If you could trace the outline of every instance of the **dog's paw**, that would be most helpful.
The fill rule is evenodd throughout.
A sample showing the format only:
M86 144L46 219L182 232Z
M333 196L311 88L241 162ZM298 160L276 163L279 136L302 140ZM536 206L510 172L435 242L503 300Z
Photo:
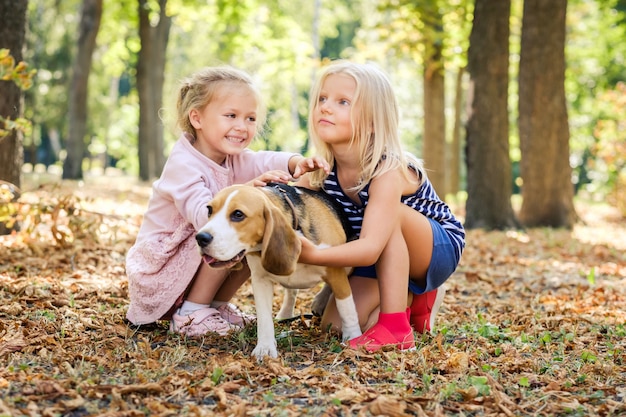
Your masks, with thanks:
M277 349L275 345L266 345L258 344L252 352L252 356L256 357L257 361L261 362L265 356L272 358L277 358L278 354Z
M281 320L291 319L291 318L295 317L295 315L293 309L285 311L284 312L282 308L277 314L276 316L276 320L280 321Z

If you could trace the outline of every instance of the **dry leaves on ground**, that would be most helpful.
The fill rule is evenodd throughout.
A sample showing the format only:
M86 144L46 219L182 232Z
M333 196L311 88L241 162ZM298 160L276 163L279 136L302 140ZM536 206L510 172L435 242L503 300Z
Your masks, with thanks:
M137 328L126 322L127 284L124 272L124 255L135 237L150 188L127 180L93 179L87 185L69 184L41 187L22 196L23 204L69 207L62 210L43 210L27 231L0 238L0 416L87 416L202 415L245 416L259 415L452 416L609 416L626 414L626 226L605 206L578 205L582 221L571 231L544 229L499 232L469 231L466 250L460 268L448 282L448 291L437 324L437 334L418 337L418 351L401 353L392 350L371 354L343 349L336 337L321 330L314 319L302 318L278 325L280 358L259 364L250 357L255 340L254 325L225 337L184 338L168 332L166 322ZM253 312L251 288L246 284L233 300L245 310ZM313 291L300 294L297 309L307 315ZM275 302L277 311L281 295L277 288Z

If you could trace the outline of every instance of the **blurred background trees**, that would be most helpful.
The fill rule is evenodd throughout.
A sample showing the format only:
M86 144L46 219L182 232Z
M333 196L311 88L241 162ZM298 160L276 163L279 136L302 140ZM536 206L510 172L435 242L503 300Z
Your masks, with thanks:
M306 125L308 91L315 73L325 60L340 58L375 62L391 75L402 111L401 137L408 149L423 158L440 196L466 205L467 227L504 228L517 223L516 214L510 211L511 194L524 196L522 213L549 213L520 219L533 225L572 226L574 196L609 201L626 211L624 130L626 65L626 0L511 0L509 9L501 19L509 34L479 31L480 13L510 1L490 0L361 0L124 0L104 3L99 25L86 26L84 7L102 0L29 0L24 55L11 48L11 54L37 70L33 88L24 92L24 116L32 122L32 132L19 140L24 149L24 171L55 173L73 179L114 170L149 181L157 176L177 133L171 123L178 81L203 66L228 63L250 72L260 83L270 111L267 132L252 148L309 152ZM12 17L28 2L0 0L0 23L3 33L18 22ZM87 27L98 32L92 52L81 48L81 36ZM528 107L523 102L552 96L567 106L557 111L541 100ZM76 94L78 70L87 74L83 105ZM526 142L557 146L551 153L524 147ZM482 51L486 57L471 54L490 42L497 42L497 50ZM522 71L519 55L531 57L532 70ZM531 121L540 116L555 122L554 127ZM0 143L3 156L13 152L5 141ZM555 87L538 97L538 88ZM553 33L566 35L554 44ZM545 31L531 32L532 22ZM550 185L535 188L541 178ZM17 181L0 174L0 180Z
M83 177L83 170L82 165L83 159L86 155L86 143L84 139L87 135L88 105L88 87L92 64L92 59L96 46L96 41L101 21L103 4L102 0L84 0L81 9L76 52L71 69L71 80L69 84L68 111L68 121L67 138L65 146L66 154L63 165L63 178L70 179L79 179Z

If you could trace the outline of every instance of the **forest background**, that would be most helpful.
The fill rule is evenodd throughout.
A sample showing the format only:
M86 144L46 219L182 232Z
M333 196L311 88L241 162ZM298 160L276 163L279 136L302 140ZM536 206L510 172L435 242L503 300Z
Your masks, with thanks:
M0 238L0 415L358 415L619 415L626 412L625 279L626 149L626 0L425 0L421 1L271 0L123 0L0 0L0 67L0 220L9 234ZM422 336L417 353L365 355L342 349L337 340L304 318L280 325L280 359L259 365L249 360L254 329L226 338L183 339L168 333L164 323L136 329L123 320L128 297L123 259L137 232L150 190L177 135L171 121L178 81L205 65L231 64L250 72L260 83L270 111L268 131L252 148L309 152L306 130L307 91L318 68L336 57L378 64L390 75L402 110L401 137L407 149L424 158L434 185L466 225L468 245L458 271L451 277L436 336ZM251 291L244 287L234 302L251 309ZM297 308L306 313L310 295L303 295Z
M520 224L509 204L511 195L520 194L523 202L519 216L523 224L571 227L575 219L570 181L576 193L624 208L624 90L626 45L622 42L626 29L623 0L600 1L582 0L550 2L530 1L478 2L475 9L473 1L322 1L300 2L247 0L243 2L162 0L121 1L103 5L102 0L6 2L3 43L15 38L8 35L22 30L24 50L11 51L28 64L21 77L35 70L24 98L23 114L15 114L7 93L1 101L4 119L28 120L33 126L24 133L12 129L4 140L0 178L19 186L23 160L25 170L61 173L67 179L82 179L85 172L103 172L110 166L146 181L158 176L177 133L171 121L179 81L202 66L229 63L251 72L262 86L270 112L267 133L252 148L310 152L306 130L307 93L316 72L325 60L340 58L374 62L383 67L393 80L402 112L401 136L408 150L424 158L439 195L467 199L467 227L504 228ZM522 20L528 26L523 37ZM7 81L0 88L13 88Z

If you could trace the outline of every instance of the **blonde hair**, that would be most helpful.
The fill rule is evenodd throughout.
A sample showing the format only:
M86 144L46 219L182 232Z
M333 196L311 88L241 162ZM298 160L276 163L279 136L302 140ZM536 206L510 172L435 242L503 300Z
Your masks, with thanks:
M261 133L264 127L266 119L266 110L260 92L249 75L243 71L229 66L219 66L217 67L205 67L195 73L189 77L182 80L181 83L177 100L177 126L184 132L196 139L196 132L189 119L189 112L193 109L201 110L215 98L218 91L221 87L247 87L253 94L257 103L257 111L256 118L257 134Z
M355 80L356 88L352 99L351 120L353 135L350 143L355 146L361 165L361 176L354 190L359 192L373 179L389 171L400 169L407 179L411 179L408 169L410 163L419 174L418 179L426 178L421 161L402 149L398 131L399 121L399 111L396 98L391 83L383 71L371 64L360 64L338 59L322 69L311 90L309 102L309 134L316 151L333 166L334 158L329 146L320 139L312 122L314 112L319 104L319 98L324 81L329 75L340 74L349 76ZM326 175L323 170L318 170L311 173L311 184L322 188Z

